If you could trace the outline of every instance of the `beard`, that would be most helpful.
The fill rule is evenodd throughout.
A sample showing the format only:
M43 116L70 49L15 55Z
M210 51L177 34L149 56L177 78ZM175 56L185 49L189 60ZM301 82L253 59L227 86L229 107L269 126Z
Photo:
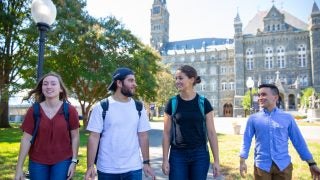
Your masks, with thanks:
M126 86L123 84L123 89L122 87L121 92L124 96L129 97L131 97L135 94L131 91L130 90L127 86Z

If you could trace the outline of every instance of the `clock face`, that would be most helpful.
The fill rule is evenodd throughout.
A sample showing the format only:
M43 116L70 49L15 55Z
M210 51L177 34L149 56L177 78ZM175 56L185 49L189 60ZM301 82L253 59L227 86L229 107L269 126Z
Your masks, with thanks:
M156 6L154 7L153 8L152 13L155 14L159 14L160 12L160 6Z

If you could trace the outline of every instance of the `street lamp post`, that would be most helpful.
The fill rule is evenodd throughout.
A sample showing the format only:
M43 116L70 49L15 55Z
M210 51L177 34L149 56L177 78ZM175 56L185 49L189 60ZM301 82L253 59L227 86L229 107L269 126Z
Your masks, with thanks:
M45 35L46 31L48 31L50 27L51 24L55 21L56 15L56 8L54 4L53 4L51 0L33 0L32 2L31 9L31 13L34 20L37 24L38 29L40 33L39 42L38 62L37 67L37 81L39 81L42 75L43 70L44 58Z
M248 77L247 82L246 80L246 85L247 87L250 91L250 115L252 113L253 105L252 90L252 89L254 86L254 82L252 78L253 77Z

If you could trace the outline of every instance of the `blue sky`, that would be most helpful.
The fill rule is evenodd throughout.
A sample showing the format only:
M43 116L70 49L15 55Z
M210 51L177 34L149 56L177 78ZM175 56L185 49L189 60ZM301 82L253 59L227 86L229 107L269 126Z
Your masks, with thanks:
M311 13L313 2L316 1L319 8L320 4L320 0L278 0L271 1L273 0L166 0L168 9L170 14L170 29L169 33L170 41L209 37L218 37L233 38L233 21L238 9L244 28L259 10L262 11L269 10L273 4L273 2L278 9L283 9L306 23ZM150 34L150 10L152 6L153 0L87 0L87 9L90 15L97 17L105 17L111 15L115 16L143 42L149 44Z

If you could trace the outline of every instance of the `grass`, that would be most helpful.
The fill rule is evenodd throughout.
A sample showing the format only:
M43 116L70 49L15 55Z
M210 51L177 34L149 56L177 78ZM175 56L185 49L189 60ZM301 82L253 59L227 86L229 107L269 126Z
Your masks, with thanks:
M13 179L16 164L19 151L20 140L22 133L18 126L19 125L13 125L13 128L7 129L0 128L0 180L6 180ZM222 171L226 179L241 179L239 172L239 157L238 157L240 146L241 148L242 136L240 135L230 135L218 134L219 145L220 153L220 159ZM297 179L302 180L306 179L311 179L308 167L308 165L300 160L299 156L290 143L290 152L294 168L293 173L293 179ZM83 179L86 168L86 146L88 135L87 131L81 130L79 154L80 163L77 167L76 176L75 174L74 180ZM319 163L320 161L320 143L315 141L307 141L310 150L313 154L315 160ZM253 148L251 147L250 155L247 161L248 173L245 179L253 179ZM28 160L26 160L24 170L27 170L27 164Z
M230 135L218 134L219 148L219 153L222 172L226 179L231 180L237 179L241 179L239 172L239 150L241 146L242 140L242 135ZM289 150L292 160L294 170L293 171L293 175L292 179L307 180L311 179L308 164L302 161L297 153L293 147L291 143L289 145ZM320 143L315 141L307 141L308 146L310 151L311 151L316 162L320 162ZM246 162L248 170L245 180L246 179L250 180L253 179L253 159L254 143L252 143L249 156Z

